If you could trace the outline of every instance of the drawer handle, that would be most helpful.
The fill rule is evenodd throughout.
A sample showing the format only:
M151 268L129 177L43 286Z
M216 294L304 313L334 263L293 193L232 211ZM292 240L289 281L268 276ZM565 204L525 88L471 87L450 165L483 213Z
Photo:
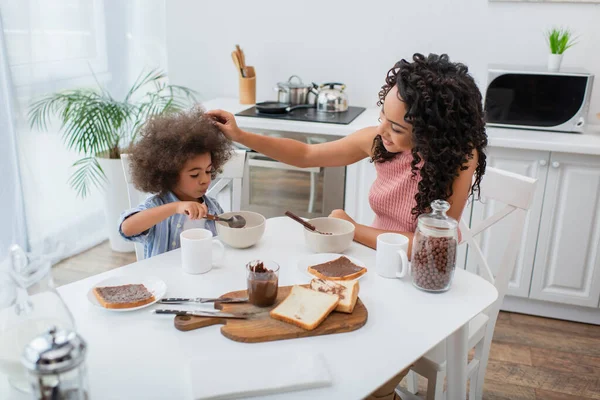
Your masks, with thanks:
M560 163L558 161L554 161L553 163L552 161L552 167L555 168L556 168L560 167Z
M545 166L547 165L547 161L543 159L541 160L539 160L539 165L541 166Z

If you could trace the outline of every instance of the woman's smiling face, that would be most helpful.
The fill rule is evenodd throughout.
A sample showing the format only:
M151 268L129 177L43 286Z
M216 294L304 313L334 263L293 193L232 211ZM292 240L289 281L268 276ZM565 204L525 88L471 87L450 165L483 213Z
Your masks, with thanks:
M383 144L386 150L391 153L398 153L411 150L413 146L412 143L412 125L406 122L404 119L406 112L406 105L399 97L398 90L395 85L388 93L382 106L379 119L380 124L377 129L377 133L381 136Z

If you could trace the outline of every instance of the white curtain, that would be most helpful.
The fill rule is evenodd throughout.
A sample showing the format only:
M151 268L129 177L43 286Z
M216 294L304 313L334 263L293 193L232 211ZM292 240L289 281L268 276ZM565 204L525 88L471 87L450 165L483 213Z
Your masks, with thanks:
M13 104L13 88L10 70L7 62L6 49L2 26L2 17L0 13L0 174L1 178L0 191L0 222L0 260L4 259L11 244L18 244L24 248L27 244L24 205L18 166L18 160L16 143Z
M61 90L85 86L103 85L116 97L121 97L143 68L167 67L164 22L165 0L0 0L0 9L4 18L3 31L6 39L7 53L3 58L13 76L15 99L12 115L15 122L19 163L29 244L32 250L61 251L60 259L76 254L103 241L107 237L102 205L102 193L96 189L85 199L78 198L67 181L73 171L72 164L81 156L66 150L57 123L44 132L29 129L27 115L29 104L42 95ZM5 200L4 195L0 195L0 202ZM20 226L25 227L21 219Z

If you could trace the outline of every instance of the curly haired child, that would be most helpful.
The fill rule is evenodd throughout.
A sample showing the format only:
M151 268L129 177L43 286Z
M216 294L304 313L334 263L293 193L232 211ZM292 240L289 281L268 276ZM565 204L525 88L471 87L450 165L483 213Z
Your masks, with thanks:
M178 248L180 244L179 234L185 229L202 227L208 229L216 236L215 222L204 220L207 214L221 214L223 210L215 199L205 196L211 182L232 154L231 141L225 137L207 116L201 108L194 108L190 110L153 117L142 127L141 138L132 148L130 152L132 181L138 190L152 194L143 204L122 213L119 223L119 232L126 240L145 244L144 255L148 258Z

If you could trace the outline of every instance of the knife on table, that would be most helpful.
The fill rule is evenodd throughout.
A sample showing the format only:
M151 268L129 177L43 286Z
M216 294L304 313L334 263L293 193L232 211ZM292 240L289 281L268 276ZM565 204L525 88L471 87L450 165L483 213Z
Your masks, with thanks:
M187 316L210 317L222 318L241 319L247 319L249 316L242 314L237 314L221 312L217 311L213 312L212 311L194 310L185 310L163 309L157 309L153 311L156 314L172 314L180 316Z
M208 303L212 302L229 303L242 303L248 301L248 297L232 298L200 298L202 297L196 298L178 298L172 297L174 298L164 298L159 300L158 303L165 304L170 304L193 303Z

